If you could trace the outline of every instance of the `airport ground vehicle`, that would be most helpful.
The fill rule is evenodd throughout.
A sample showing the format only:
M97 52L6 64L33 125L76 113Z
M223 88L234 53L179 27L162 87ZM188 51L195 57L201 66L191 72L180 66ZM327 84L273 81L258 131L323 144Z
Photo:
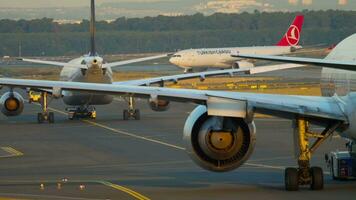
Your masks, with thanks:
M41 97L41 93L38 93L34 91L29 91L29 103L36 102L36 103L40 102Z
M80 119L85 118L96 119L97 115L97 113L94 106L93 108L92 106L90 107L85 108L83 107L77 107L67 108L66 110L68 113L68 118L69 120Z
M328 167L330 170L331 175L333 179L339 180L343 180L356 179L356 146L349 143L346 145L350 147L348 151L335 151L325 155L325 159Z

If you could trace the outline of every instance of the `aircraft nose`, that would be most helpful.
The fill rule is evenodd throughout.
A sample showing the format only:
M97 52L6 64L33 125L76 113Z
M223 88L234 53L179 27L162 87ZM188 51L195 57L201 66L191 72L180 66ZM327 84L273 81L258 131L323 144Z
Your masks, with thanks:
M173 57L169 59L169 61L171 64L178 65L177 59Z

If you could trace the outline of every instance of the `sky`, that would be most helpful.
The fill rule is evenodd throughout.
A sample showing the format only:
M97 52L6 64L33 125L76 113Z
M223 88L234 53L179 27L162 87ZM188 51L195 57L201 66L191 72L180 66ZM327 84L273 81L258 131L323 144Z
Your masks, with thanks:
M156 16L159 15L172 15L193 14L198 12L209 15L216 12L231 13L236 13L246 11L250 12L256 9L269 12L276 11L296 11L306 9L312 10L329 9L356 10L356 0L96 0L99 18L106 19L114 18L122 16L131 17ZM0 18L36 18L40 17L63 18L80 18L84 13L89 5L89 0L14 0L10 1L6 0L0 0Z

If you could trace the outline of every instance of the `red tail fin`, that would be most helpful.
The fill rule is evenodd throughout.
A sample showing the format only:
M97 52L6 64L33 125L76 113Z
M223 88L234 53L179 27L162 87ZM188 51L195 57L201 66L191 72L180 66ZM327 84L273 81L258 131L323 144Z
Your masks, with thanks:
M302 28L304 21L304 17L303 15L300 15L296 16L293 22L287 31L284 36L277 45L278 46L298 46L299 43L302 30Z

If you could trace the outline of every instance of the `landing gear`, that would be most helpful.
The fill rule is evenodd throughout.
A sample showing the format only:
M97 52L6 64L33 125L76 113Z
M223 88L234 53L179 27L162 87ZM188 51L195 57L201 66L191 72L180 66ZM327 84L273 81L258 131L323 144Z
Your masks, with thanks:
M310 162L311 156L320 145L324 141L334 133L334 132L341 124L340 122L330 123L327 127L322 133L314 133L309 130L309 122L304 118L298 118L296 123L295 134L294 133L295 138L298 161L298 168L287 168L285 171L285 189L288 191L297 191L301 185L309 185L311 190L322 190L324 186L324 182L323 171L320 167L310 167ZM309 138L316 138L316 139L312 146L309 148Z
M128 99L124 99L128 102L129 106L129 109L127 110L126 108L123 112L123 119L125 120L129 120L131 118L136 120L140 120L140 111L139 109L135 109L135 102L133 97L128 97Z
M92 119L96 119L97 114L95 108L90 106L81 106L79 107L67 108L68 115L68 119L70 120L79 119L87 118Z
M42 92L41 95L41 97L39 101L40 104L42 109L42 112L37 114L37 120L39 124L46 122L46 121L52 124L53 123L55 122L54 114L53 112L49 112L48 109L49 100L48 96L49 96L47 92Z

